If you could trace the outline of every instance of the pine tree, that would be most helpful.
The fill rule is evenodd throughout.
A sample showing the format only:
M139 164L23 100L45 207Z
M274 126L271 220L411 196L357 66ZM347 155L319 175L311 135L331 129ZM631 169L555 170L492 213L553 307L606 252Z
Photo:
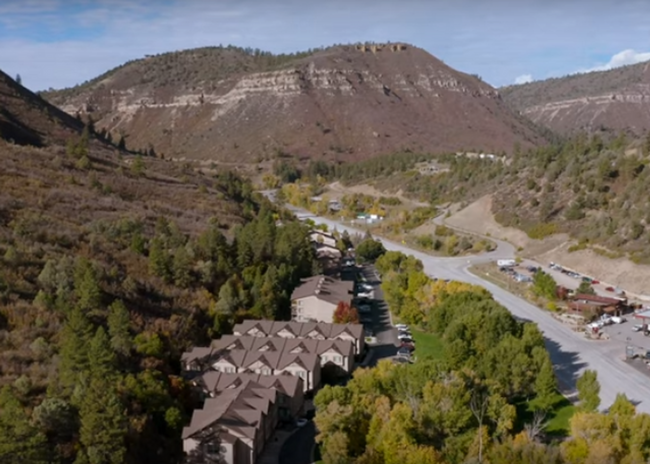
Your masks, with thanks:
M189 287L192 282L191 270L192 264L192 259L185 246L182 246L177 248L174 254L173 265L173 269L174 281L177 286L184 288Z
M74 283L75 291L77 298L77 303L79 307L85 310L92 310L97 308L101 303L102 293L97 274L92 264L87 259L80 259L76 264Z
M576 385L578 390L579 408L586 412L596 412L600 404L600 385L597 378L597 372L592 370L586 370L578 380Z
M87 372L89 368L88 345L91 341L93 330L92 325L81 309L75 306L69 313L62 331L60 353L60 367L59 372L61 384L65 387L73 387L78 381L83 373Z
M90 374L93 378L112 379L116 373L116 359L109 337L103 327L99 327L96 331L94 336L90 344L88 352L89 368Z
M20 85L22 85L22 78L20 74L17 74L15 78L15 82Z
M80 440L82 447L79 453L83 455L78 458L78 462L86 462L90 464L123 464L126 452L125 437L127 430L124 408L116 391L115 385L105 379L93 378L90 382L80 406Z
M153 239L152 238L149 249L149 269L152 274L162 278L166 281L170 281L172 276L169 256L167 252L164 248L162 240L157 237Z
M111 346L116 353L126 356L129 354L133 346L132 338L129 331L131 322L129 313L121 300L117 300L110 306L107 320Z
M125 137L121 135L117 145L117 149L125 151L126 149L126 144Z
M32 426L28 416L9 385L0 389L0 462L5 463L46 464L50 462L46 438L42 433Z
M533 407L537 410L548 411L552 408L556 400L557 382L551 361L546 357L535 380L535 389L536 397L532 403Z

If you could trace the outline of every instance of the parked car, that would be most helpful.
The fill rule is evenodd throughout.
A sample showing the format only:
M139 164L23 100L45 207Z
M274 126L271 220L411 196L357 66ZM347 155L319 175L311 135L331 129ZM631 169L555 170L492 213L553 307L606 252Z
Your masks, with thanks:
M613 323L618 324L620 324L626 321L627 320L623 317L617 316L613 316L611 319Z
M371 306L367 304L359 304L357 307L358 312L361 314L363 314L370 313L372 310Z
M609 286L604 289L609 292L613 292L616 290L613 287Z
M415 341L411 338L403 338L401 339L400 340L401 345L402 344L406 343L407 344L415 345Z
M373 297L372 293L370 292L361 292L356 295L360 298L367 298L369 299Z
M404 324L398 324L394 326L399 330L402 330L407 331L409 329L408 325Z
M411 335L407 333L400 333L397 338L399 339L397 340L411 339Z
M406 348L411 352L415 350L415 345L412 343L408 343L404 341L403 341L400 346L400 348Z
M411 351L407 348L400 348L397 352L397 356L401 356L403 357L410 358L411 354Z
M632 331L637 332L642 331L643 329L643 324L636 324L632 326Z
M373 291L373 286L369 284L365 283L362 283L358 286L364 290L370 292L372 289Z
M600 281L596 280L592 280L591 283L593 285L601 284L600 283Z
M300 418L296 420L296 426L299 427L304 427L308 422L308 420L304 418Z

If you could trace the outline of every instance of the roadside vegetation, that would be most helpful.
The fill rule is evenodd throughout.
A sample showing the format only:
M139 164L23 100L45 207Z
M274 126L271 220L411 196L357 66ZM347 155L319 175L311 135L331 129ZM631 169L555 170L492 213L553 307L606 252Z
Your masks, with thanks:
M421 327L413 333L419 343L431 349L412 364L399 365L383 359L375 368L357 370L347 386L326 386L316 396L318 440L323 463L410 463L459 464L463 463L568 464L642 462L650 457L650 434L645 426L650 420L650 415L636 413L634 406L625 396L619 395L607 413L598 413L600 388L595 371L586 371L578 381L577 405L572 404L559 394L554 371L542 335L535 324L518 321L483 288L457 282L443 282L430 279L422 271L422 262L390 250L377 260L376 266L382 277L382 286L388 303L400 320Z

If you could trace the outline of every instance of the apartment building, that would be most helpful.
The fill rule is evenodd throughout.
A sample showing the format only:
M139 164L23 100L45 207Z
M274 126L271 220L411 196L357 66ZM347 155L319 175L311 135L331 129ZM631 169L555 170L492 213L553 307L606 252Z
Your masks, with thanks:
M240 387L247 382L260 385L265 388L277 390L278 417L280 421L290 421L302 414L304 403L303 380L299 377L290 375L268 376L252 373L226 373L210 370L198 375L190 380L191 384L201 390L206 398L216 397L224 391Z
M292 308L292 317L295 321L302 322L321 322L332 323L335 309L340 302L351 304L353 296L354 286L354 282L335 279L324 275L320 275L303 279L300 285L295 288L291 296Z
M215 397L206 400L202 409L194 410L189 426L183 429L182 435L184 452L190 455L197 453L205 458L210 457L216 462L223 462L229 464L255 464L265 445L273 434L278 422L278 390L268 388L251 380L247 380L233 388L224 390Z
M206 352L205 348L195 349L182 355L181 361L186 372L213 370L229 374L255 373L267 376L278 375L293 375L303 380L303 391L310 391L319 387L321 379L321 367L319 355L311 353L286 353L278 351L249 351L245 349L222 349L209 347Z
M338 324L318 322L309 322L258 320L244 320L242 323L235 325L233 329L233 334L237 336L269 337L296 338L322 340L345 340L350 341L354 344L355 350L355 355L360 355L364 350L364 336L363 325L359 324ZM197 348L197 350L208 350L209 353L210 348Z
M336 339L316 339L273 337L261 337L246 335L224 335L219 339L213 341L211 346L216 350L241 350L261 352L276 352L292 354L306 353L319 355L321 368L330 365L335 365L347 374L352 372L354 365L354 357L355 349L353 341Z

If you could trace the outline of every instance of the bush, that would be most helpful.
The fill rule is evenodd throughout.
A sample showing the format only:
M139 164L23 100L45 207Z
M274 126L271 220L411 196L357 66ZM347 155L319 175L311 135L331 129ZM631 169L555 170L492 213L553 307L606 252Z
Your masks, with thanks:
M529 228L526 232L529 238L541 240L542 239L555 234L558 233L558 229L557 224L553 223L539 223Z

